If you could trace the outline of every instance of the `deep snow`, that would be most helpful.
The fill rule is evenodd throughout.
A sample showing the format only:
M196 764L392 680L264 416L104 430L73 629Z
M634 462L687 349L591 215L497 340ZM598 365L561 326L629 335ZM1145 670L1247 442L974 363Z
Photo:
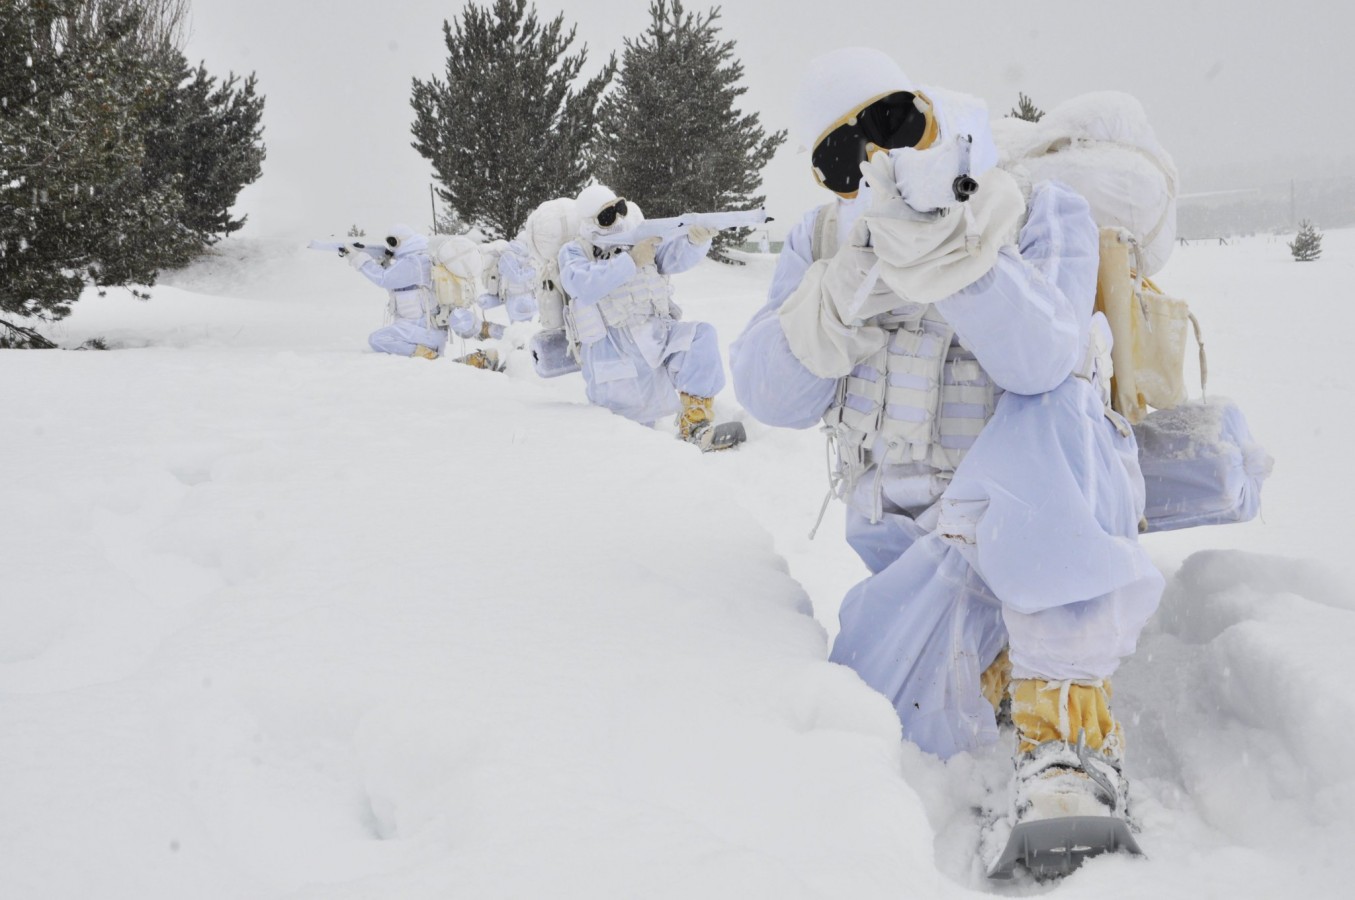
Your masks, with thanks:
M1170 583L1162 610L1115 682L1146 860L1099 858L1059 885L991 885L975 860L976 808L1001 803L1009 767L1005 748L943 764L901 743L890 705L825 658L840 596L864 571L841 538L842 508L832 505L817 541L806 539L826 488L821 437L748 423L749 445L712 456L586 405L577 375L543 383L516 350L507 376L367 353L364 335L380 323L382 296L329 256L260 240L232 240L142 304L118 292L84 298L56 336L70 346L101 335L113 352L0 354L0 802L0 897L936 897L981 891L1103 897L1341 895L1355 786L1348 737L1355 614L1344 512L1350 508L1347 346L1353 318L1343 292L1355 266L1355 232L1328 232L1321 261L1297 265L1277 238L1179 248L1158 284L1193 301L1210 350L1210 394L1235 398L1276 460L1261 522L1146 537ZM731 340L761 301L773 262L757 257L744 269L708 264L677 279L678 303ZM716 409L742 418L728 391Z

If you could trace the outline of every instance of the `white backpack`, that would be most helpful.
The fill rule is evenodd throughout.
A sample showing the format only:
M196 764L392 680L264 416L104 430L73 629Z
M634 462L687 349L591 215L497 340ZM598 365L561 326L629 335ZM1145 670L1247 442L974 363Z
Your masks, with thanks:
M564 294L559 285L558 258L564 244L578 237L579 228L574 199L561 197L541 204L529 215L521 237L529 252L540 276L537 292L540 319L543 331L565 328Z
M578 237L579 227L574 200L570 198L557 198L541 204L529 215L520 239L526 247L538 274L536 289L539 317L542 329L531 341L531 350L536 371L542 377L556 377L578 371L579 345L572 316L567 308L567 299L559 281L559 253L566 243Z
M1192 323L1199 348L1202 392L1207 374L1199 328L1185 301L1163 294L1149 279L1166 265L1175 244L1178 177L1173 161L1156 139L1140 101L1125 93L1099 92L1076 97L1051 110L1037 123L1007 117L992 123L1002 165L1024 184L1055 180L1070 186L1087 200L1102 236L1096 305L1108 318L1114 340L1112 407L1132 423L1142 421L1150 408L1169 409L1186 400L1184 361Z
M432 264L431 277L433 289L439 308L439 318L444 320L452 308L466 308L473 305L479 293L479 285L482 260L479 246L465 236L435 235L429 239L429 253Z

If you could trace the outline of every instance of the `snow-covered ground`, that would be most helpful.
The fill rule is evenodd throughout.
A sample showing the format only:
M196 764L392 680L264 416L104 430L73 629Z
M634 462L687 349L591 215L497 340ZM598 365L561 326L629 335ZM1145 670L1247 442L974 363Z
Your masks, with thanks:
M258 239L232 241L140 303L118 292L85 298L56 335L67 345L103 336L112 352L0 354L0 898L942 897L987 892L1077 897L1345 895L1344 857L1352 843L1355 604L1348 539L1352 307L1344 298L1355 271L1355 232L1328 232L1321 261L1298 265L1274 238L1180 248L1159 284L1191 300L1208 340L1211 393L1235 398L1277 461L1260 522L1147 537L1170 585L1161 612L1115 683L1146 859L1100 858L1057 885L988 883L976 858L976 808L1006 789L1006 749L943 764L901 743L891 706L825 657L841 595L864 571L841 538L842 509L831 506L818 540L806 538L826 488L820 435L748 425L749 444L712 456L586 405L578 376L541 382L518 350L506 375L367 353L364 335L380 322L382 295L328 256ZM761 300L773 261L759 257L742 269L709 264L678 279L678 302L731 340ZM742 418L728 391L717 408Z

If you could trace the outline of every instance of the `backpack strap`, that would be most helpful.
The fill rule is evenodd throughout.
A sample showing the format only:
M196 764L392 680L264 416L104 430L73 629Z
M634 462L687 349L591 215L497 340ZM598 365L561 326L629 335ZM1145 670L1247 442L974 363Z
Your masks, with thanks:
M838 247L838 233L839 213L838 204L833 200L816 209L811 241L811 257L813 262L836 255Z

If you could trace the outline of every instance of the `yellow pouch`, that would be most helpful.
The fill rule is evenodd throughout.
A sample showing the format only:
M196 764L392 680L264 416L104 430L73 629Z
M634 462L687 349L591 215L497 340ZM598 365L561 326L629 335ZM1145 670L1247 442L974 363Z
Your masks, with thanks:
M1096 308L1107 316L1114 340L1111 354L1114 372L1112 380L1112 408L1134 424L1142 421L1150 408L1171 409L1185 400L1184 361L1189 326L1193 320L1186 301L1164 295L1149 279L1138 280L1131 269L1130 244L1120 229L1104 228L1100 230L1100 248ZM1202 387L1204 378L1204 348L1200 341ZM1198 323L1195 336L1199 343Z

